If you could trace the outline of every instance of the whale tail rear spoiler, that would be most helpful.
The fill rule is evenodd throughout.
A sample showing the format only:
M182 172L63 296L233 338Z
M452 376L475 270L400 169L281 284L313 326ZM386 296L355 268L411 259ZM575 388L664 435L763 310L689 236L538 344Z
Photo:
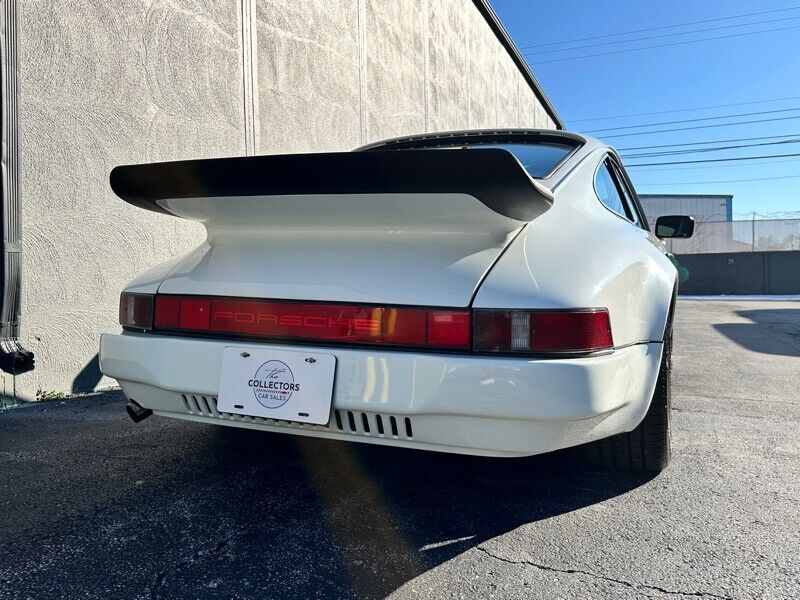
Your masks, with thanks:
M427 195L458 194L471 196L499 215L521 222L531 221L552 206L553 193L529 175L514 156L505 149L488 148L479 150L439 149L297 154L196 160L122 166L113 169L109 178L113 191L126 202L145 209L210 223L225 212L225 201L215 202L215 215L170 210L170 201L194 198L210 199L281 196L280 202L291 202L290 196L331 196L421 194ZM310 219L326 219L326 214L308 215ZM374 206L376 213L382 210L380 206Z

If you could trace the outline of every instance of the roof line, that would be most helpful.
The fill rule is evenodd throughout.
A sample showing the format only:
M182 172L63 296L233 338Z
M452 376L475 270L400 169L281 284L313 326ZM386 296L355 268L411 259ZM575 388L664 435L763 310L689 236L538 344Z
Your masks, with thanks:
M689 194L673 193L662 193L664 194L654 193L650 194L646 193L638 194L639 198L668 198L672 199L689 198L721 198L732 199L734 194L711 194L693 193Z
M554 107L537 80L523 56L494 11L487 0L473 0L474 4L498 39L509 54L536 96L555 123L557 128L562 130L567 129Z
M455 145L465 143L465 139L488 140L483 143L505 143L501 141L510 138L533 138L549 140L568 140L575 143L576 147L585 144L586 140L583 136L563 130L540 129L502 128L480 129L433 132L402 136L378 141L353 149L356 151L364 151L384 149L393 146L397 146L408 143L439 140L443 141L452 140Z

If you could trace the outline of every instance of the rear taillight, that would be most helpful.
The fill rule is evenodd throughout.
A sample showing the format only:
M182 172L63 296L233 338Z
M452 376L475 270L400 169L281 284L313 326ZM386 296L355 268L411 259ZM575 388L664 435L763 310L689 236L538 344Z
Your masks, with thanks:
M418 347L430 347L468 350L470 346L470 314L468 310L452 310L274 301L225 298L209 298L160 295L155 300L154 329L173 331L203 332L282 340L306 340Z
M604 309L509 311L479 310L473 311L473 349L478 352L524 353L531 354L569 352L586 352L612 348L613 342L608 312Z
M426 348L473 351L479 353L541 354L554 353L582 353L614 348L608 312L604 309L551 310L520 311L516 310L452 309L378 306L168 295L155 296L124 292L120 301L120 324L131 329L228 335L288 341L309 341L384 345L398 347Z
M151 329L153 324L153 295L124 292L120 296L119 317L119 322L124 327L146 330Z

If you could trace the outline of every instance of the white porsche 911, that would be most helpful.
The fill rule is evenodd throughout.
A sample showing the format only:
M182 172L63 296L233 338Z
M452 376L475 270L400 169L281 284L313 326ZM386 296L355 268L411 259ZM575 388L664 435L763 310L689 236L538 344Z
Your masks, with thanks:
M670 351L678 276L662 242L651 234L635 192L614 150L593 139L557 131L513 130L430 134L379 142L353 152L226 158L116 167L111 174L111 187L122 199L141 208L202 222L208 239L192 252L154 267L131 282L120 296L120 330L101 336L101 371L119 382L135 422L152 414L254 429L440 451L491 456L525 456L588 443L591 454L610 467L658 471L669 461ZM690 237L694 226L691 217L660 217L655 230L659 237Z

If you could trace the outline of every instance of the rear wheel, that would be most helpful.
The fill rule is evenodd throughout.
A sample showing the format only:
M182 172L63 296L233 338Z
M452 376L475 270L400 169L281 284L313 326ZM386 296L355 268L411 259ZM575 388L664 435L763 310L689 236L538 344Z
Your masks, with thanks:
M586 445L587 459L592 464L615 469L651 472L660 472L669 464L671 452L670 443L671 372L672 329L669 325L665 338L659 374L650 407L643 420L633 431L620 434L604 439Z

